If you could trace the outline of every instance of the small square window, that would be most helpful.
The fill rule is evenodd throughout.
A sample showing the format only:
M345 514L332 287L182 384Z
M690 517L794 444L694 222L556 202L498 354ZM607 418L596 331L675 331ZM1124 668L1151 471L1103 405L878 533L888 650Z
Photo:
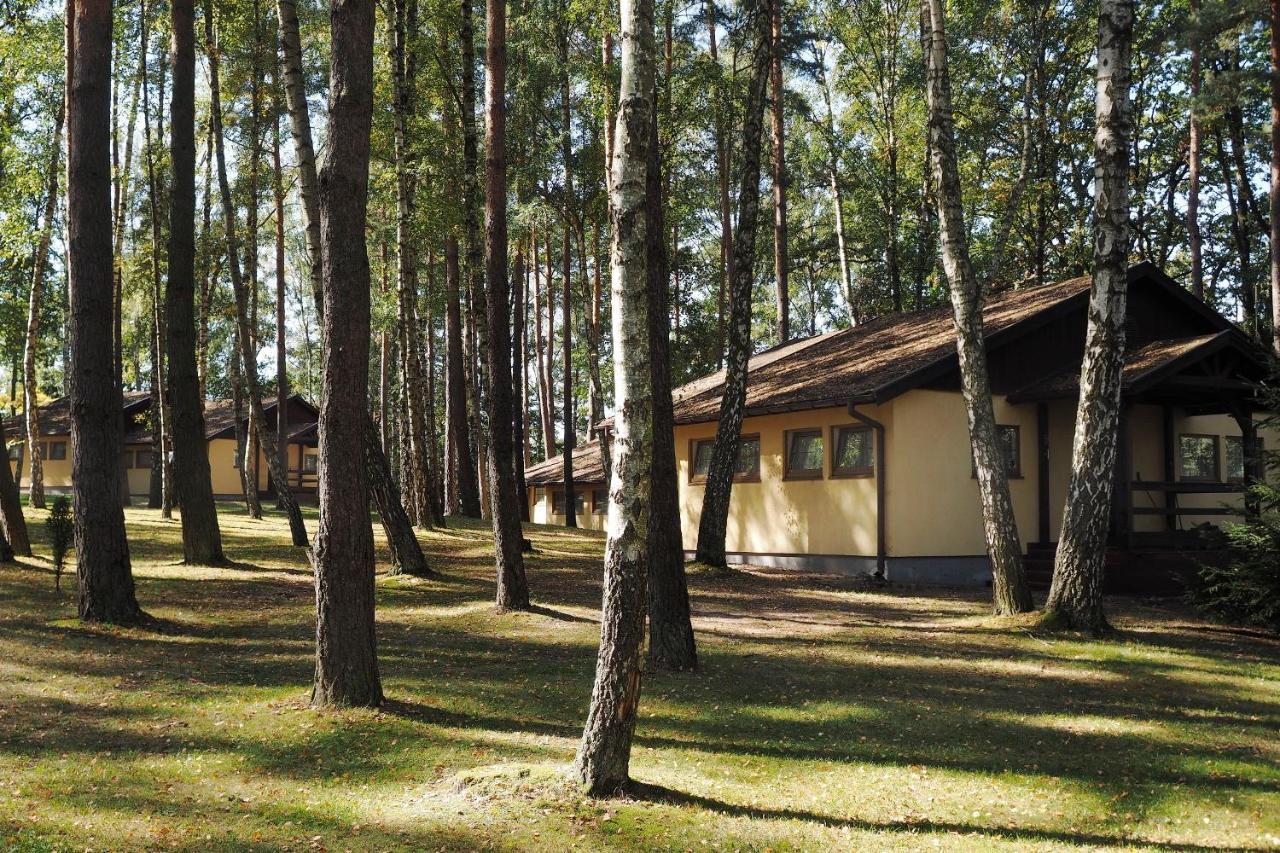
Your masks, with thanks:
M552 492L553 500L553 515L566 515L566 510L565 491L562 489L558 489ZM583 491L579 489L575 489L575 515L583 515L585 511L585 496Z
M788 479L821 479L823 475L824 453L823 433L821 429L803 429L786 432L786 463L784 477Z
M593 513L597 515L607 515L609 498L607 489L598 488L592 490L592 499Z
M835 453L832 464L832 477L865 477L874 475L873 448L873 431L867 426L843 426L833 428Z
M738 456L735 466L734 481L759 481L759 471L760 439L758 434L739 436ZM708 475L714 450L715 438L692 440L690 482L695 483L704 483Z
M152 452L149 450L137 450L135 456L135 462L134 467L137 469L150 469L152 466Z
M1231 482L1243 482L1245 478L1245 462L1243 438L1239 436L1225 436L1225 460L1227 480ZM1256 443L1255 451L1260 457L1265 450L1263 439L1259 437L1255 439Z
M8 460L17 461L21 460L23 453L23 446L21 442L16 442L8 446L7 451Z
M47 459L55 461L67 459L67 443L64 441L54 441L49 443L48 448L48 454Z
M1187 481L1204 482L1218 482L1219 476L1218 436L1214 435L1190 434L1179 435L1179 467L1180 479Z
M304 474L315 474L318 469L318 454L312 453L305 453L303 459L303 466L302 470Z
M997 433L1005 458L1006 476L1017 478L1022 476L1020 453L1020 428L1015 425L997 425Z

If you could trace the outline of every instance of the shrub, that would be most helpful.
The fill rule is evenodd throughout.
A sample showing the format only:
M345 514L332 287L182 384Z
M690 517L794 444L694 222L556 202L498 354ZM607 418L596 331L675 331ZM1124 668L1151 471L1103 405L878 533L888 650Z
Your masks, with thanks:
M50 543L55 572L55 588L60 591L60 579L65 563L66 555L72 544L73 538L73 524L70 500L65 496L57 496L52 502L50 514L45 523Z

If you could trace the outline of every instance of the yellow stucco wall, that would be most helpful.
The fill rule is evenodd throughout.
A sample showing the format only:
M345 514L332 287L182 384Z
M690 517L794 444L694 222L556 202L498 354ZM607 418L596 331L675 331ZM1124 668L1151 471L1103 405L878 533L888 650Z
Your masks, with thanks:
M531 522L540 524L565 525L566 515L552 513L552 493L561 491L560 487L547 487L529 486L528 493ZM593 492L601 487L588 485L578 488L582 494L583 512L577 514L576 521L580 528L591 530L605 530L607 521L607 500L601 502L600 512L596 512L597 505L593 500Z
M760 435L760 482L734 482L726 538L728 552L779 554L875 555L876 551L876 494L874 477L831 479L832 427L855 423L842 407L746 418L740 433ZM675 437L682 532L685 550L695 549L704 485L689 483L691 441L715 436L716 423L677 426ZM783 454L786 430L822 428L825 456L822 480L784 480ZM881 421L892 431L892 406L863 408L864 413Z
M238 470L235 466L235 440L220 438L209 441L208 447L211 478L214 495L234 496L242 494ZM67 490L71 484L71 455L68 447L67 460L43 460L44 487L51 490ZM130 462L127 471L131 495L144 495L148 493L150 481L150 468L133 468L133 455L138 450L150 450L150 445L130 445L125 452L129 454ZM317 449L291 445L289 449L289 479L291 487L299 485L298 472L303 453L315 454ZM259 453L259 486L262 491L268 490L269 478L265 456ZM316 489L317 481L315 474L302 474L301 485L303 489ZM29 486L27 464L24 458L21 485L24 492ZM10 460L11 471L17 476L16 462Z

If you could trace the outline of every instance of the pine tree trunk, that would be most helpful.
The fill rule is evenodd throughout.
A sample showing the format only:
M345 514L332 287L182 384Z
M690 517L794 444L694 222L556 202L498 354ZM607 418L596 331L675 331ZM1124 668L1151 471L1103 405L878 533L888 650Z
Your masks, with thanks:
M127 624L144 617L136 599L120 494L119 468L123 434L121 390L114 373L112 318L113 288L110 159L110 77L112 26L112 0L66 0L66 77L68 157L67 217L70 308L69 323L74 534L79 582L78 614L82 620Z
M744 119L740 180L738 228L734 238L734 275L730 298L730 313L724 391L710 467L705 485L697 545L697 560L708 565L722 567L726 565L725 541L734 470L737 462L739 437L746 397L747 369L751 346L751 300L759 209L760 153L765 95L770 63L770 9L763 1L752 13L755 41Z
M515 449L512 406L511 331L507 258L508 252L505 105L506 85L506 0L486 0L485 157L485 289L488 333L487 368L490 379L487 400L492 445L489 453L490 511L495 543L496 571L496 604L499 609L529 609L529 592L522 552L521 498L513 466Z
M299 172L299 187L305 215L305 234L311 268L310 273L314 300L318 307L322 305L322 273L318 187L315 155L306 96L299 25L295 0L276 0L279 24L284 87L296 162Z
M594 796L619 793L629 783L629 759L641 692L641 651L645 631L647 547L649 539L653 437L652 409L653 395L649 348L650 333L646 227L649 156L654 87L653 0L622 0L621 84L609 207L614 232L611 255L616 417L615 455L605 556L601 637L592 699L574 770L583 788Z
M30 542L17 485L13 478L13 474L9 466L6 453L4 463L0 468L0 531L13 550L20 556L31 556ZM0 424L0 448L7 448L9 443Z
M215 152L219 185L223 211L227 261L236 303L236 327L238 331L240 363L250 410L250 420L256 431L257 443L267 461L270 476L288 516L293 545L306 548L309 544L300 509L293 497L276 451L274 437L267 426L263 412L250 324L249 289L240 272L235 220L235 210L228 182L224 151L218 68L218 47L210 34L210 76L211 120L214 126ZM246 491L256 503L257 481L246 482ZM206 14L211 18L211 0L206 0ZM246 458L242 470L249 471L250 467ZM357 440L364 438L361 430L356 435ZM211 20L206 24L207 32L212 26Z
M782 63L782 24L781 9L783 0L770 0L770 66L773 211L775 301L776 305L778 341L783 343L790 339L790 308L788 271L786 174Z
M1199 27L1203 26L1200 17L1200 0L1190 0L1190 95L1188 157L1188 180L1186 218L1192 291L1199 298L1204 299L1204 285L1202 251L1202 237L1199 224L1200 179L1202 152L1200 99L1201 93L1201 68Z
M369 477L369 487L382 524L392 558L392 575L406 574L418 577L433 577L437 574L430 567L413 530L413 526L399 497L401 493L384 453L379 452L381 445L377 427L370 416L365 423L365 462Z
M166 302L168 363L168 391L174 443L173 472L181 518L184 560L188 564L212 565L224 561L216 507L213 497L195 345L195 65L194 0L171 0L173 88L170 104L172 178Z
M446 347L447 438L451 465L450 476L457 479L451 493L456 499L456 504L447 509L448 514L457 513L470 517L480 517L478 486L474 461L470 446L470 426L467 413L466 388L460 294L459 246L456 238L450 235L446 239Z
M370 317L370 284L365 232L373 85L374 0L346 0L331 6L330 27L332 40L329 151L319 179L324 299L323 393L319 421L319 495L320 517L314 555L317 595L317 647L313 706L380 706L383 697L377 662L374 617L374 545L368 518L367 460L350 449L363 445L367 455L376 447L367 408Z
M670 297L668 291L668 268L663 217L664 200L661 188L662 160L657 134L656 97L647 154L645 239L647 261L650 365L653 401L652 411L651 512L647 543L649 628L648 663L650 670L684 671L697 669L696 645L691 620L681 531L674 433L675 429L670 374Z
M290 390L287 365L286 275L284 187L281 154L279 79L272 85L272 146L273 196L275 219L275 322L277 404L276 411L276 445L279 465L287 477L289 462L289 407ZM282 496L277 494L277 509L285 509Z
M569 227L566 219L563 231L562 250L562 375L563 437L561 446L563 479L565 499L565 527L577 528L576 505L576 490L573 467L573 452L576 447L576 424L572 358L571 279L571 257Z
M707 23L709 56L715 68L712 97L713 101L713 122L715 134L717 179L719 192L720 248L720 272L717 302L717 366L723 366L725 361L727 328L725 312L727 295L735 280L731 198L730 193L731 170L730 166L731 148L727 136L725 115L726 107L718 55L717 39L716 0L704 0Z
M1095 138L1095 216L1094 277L1076 420L1072 466L1052 582L1046 610L1066 627L1101 633L1108 628L1102 606L1102 586L1108 524L1115 480L1124 344L1129 242L1128 203L1128 166L1132 120L1129 112L1130 52L1134 21L1134 0L1102 0L1099 13L1098 44L1097 131Z
M58 182L65 104L60 103L55 115L47 180L47 191L39 242L33 262L33 273L28 305L28 314L23 366L24 415L27 431L27 455L30 461L29 501L31 506L40 509L45 507L40 440L37 361L43 292L58 191Z
M1276 355L1280 357L1280 0L1271 0L1269 7L1270 17L1270 105L1271 123L1270 136L1271 148L1269 210L1270 226L1270 282L1273 338L1272 343Z
M1033 605L1022 562L1022 551L1008 483L1006 463L997 429L987 365L982 312L982 290L971 266L955 145L945 28L942 0L925 0L926 20L930 22L926 56L928 119L944 266L950 286L960 376L980 497L984 532L993 578L994 610L999 615L1028 612Z
M513 463L520 518L522 522L529 522L529 505L525 472L526 457L528 448L526 419L527 409L526 402L527 386L525 372L526 311L525 300L527 279L524 253L522 245L518 243L512 271L512 281L514 285L511 365L512 369L512 383Z

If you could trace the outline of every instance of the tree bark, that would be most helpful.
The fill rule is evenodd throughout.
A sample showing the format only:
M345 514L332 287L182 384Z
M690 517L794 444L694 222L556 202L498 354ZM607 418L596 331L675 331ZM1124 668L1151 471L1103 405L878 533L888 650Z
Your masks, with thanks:
M195 61L194 0L171 0L173 89L170 104L172 183L170 210L169 257L166 299L168 364L168 392L174 442L173 471L182 524L184 561L189 564L212 565L224 561L217 511L213 496L195 346Z
M437 573L431 569L413 530L413 526L399 497L401 493L384 452L380 452L381 446L377 428L370 416L365 423L365 462L369 477L369 486L388 544L392 559L391 575L406 574L418 577L434 577Z
M487 401L492 444L489 452L490 512L495 542L496 576L496 604L499 609L529 609L529 593L522 552L520 501L514 469L513 415L512 408L511 327L509 322L506 145L505 123L506 43L505 0L486 0L485 141L486 160L485 205L485 291L488 329L487 366L490 379Z
M450 477L456 477L456 485L450 492L456 499L456 504L446 510L470 517L480 517L479 495L475 464L470 445L470 427L467 412L460 292L459 248L457 238L451 235L446 238L445 249L446 271L446 395L447 438L451 465Z
M662 161L657 132L658 122L655 97L647 155L645 233L648 288L649 342L652 395L651 515L647 541L649 630L647 661L651 670L683 671L697 669L696 645L691 620L681 532L670 371L670 295L668 291L669 274L663 217L664 201L661 183Z
M240 270L235 220L235 209L228 181L224 152L218 68L218 47L210 34L209 41L211 120L214 126L215 154L223 212L227 262L235 298L240 360L250 411L250 419L256 430L257 442L267 460L270 476L288 516L293 544L298 547L307 547L309 543L301 512L288 485L287 478L279 463L274 437L267 427L263 412L250 324L249 291ZM212 26L211 0L206 0L207 34ZM257 493L257 480L247 483L247 493ZM251 468L245 459L242 470L247 471ZM363 432L357 432L356 441L363 438Z
M593 796L619 793L629 782L629 760L641 691L640 657L645 628L647 556L650 520L653 435L649 313L650 289L647 262L646 217L649 158L654 89L653 0L621 0L622 37L620 98L615 139L610 209L613 232L611 255L616 417L615 459L610 487L610 511L606 544L601 635L594 686L584 733L574 767L582 787Z
M562 203L562 344L562 398L563 412L562 473L565 498L565 527L577 528L576 495L573 466L573 452L576 446L576 418L574 408L575 396L573 387L571 297L572 289L571 282L572 274L570 229L571 207L574 201L572 162L571 111L568 57L568 34L562 22L560 34L560 54L562 69L561 116L561 143L565 185Z
M944 265L950 286L959 368L969 427L971 445L982 508L983 526L993 579L994 610L999 615L1029 612L1033 605L1022 562L1022 551L1007 477L1006 456L1000 445L988 373L982 313L983 295L970 261L958 164L956 158L945 26L942 0L924 0L924 18L929 22L926 58L928 121Z
M765 94L770 62L771 13L768 2L761 2L751 13L755 37L751 73L744 116L738 224L734 240L734 275L730 298L730 317L724 389L710 467L705 485L697 546L697 560L708 565L722 567L726 565L725 542L728 514L746 396L747 370L751 347L751 301L759 208L760 152Z
M1188 160L1189 164L1186 217L1192 291L1198 298L1204 299L1204 288L1202 250L1202 238L1199 223L1199 205L1202 150L1200 107L1201 83L1200 28L1202 24L1200 17L1200 0L1190 0L1190 94Z
M66 0L66 71L68 158L68 251L70 367L74 533L79 583L78 613L82 620L127 624L144 617L136 599L120 494L119 463L123 438L122 395L114 373L112 314L113 301L110 151L110 77L112 26L112 0Z
M783 105L782 48L782 0L770 0L770 63L772 170L775 299L778 339L781 344L790 339L790 305L788 275L787 218L787 183L785 153L785 129Z
M1270 138L1271 146L1269 210L1270 217L1270 283L1273 339L1272 344L1274 353L1280 357L1280 0L1270 0L1270 69L1271 123Z
M374 546L368 519L367 460L349 450L364 445L367 454L375 446L367 409L370 314L370 280L365 233L373 88L374 0L337 0L331 5L330 26L332 45L329 112L329 151L319 177L324 299L323 394L319 418L320 454L319 500L320 519L315 548L317 618L316 671L311 701L314 706L379 706L383 698L377 660L374 618Z
M1098 31L1097 131L1095 138L1095 215L1094 274L1076 420L1072 467L1054 571L1046 610L1065 626L1097 633L1107 630L1101 594L1109 516L1115 480L1125 329L1129 240L1128 205L1128 177L1131 124L1129 106L1130 54L1134 20L1134 0L1101 0Z
M322 253L320 235L320 221L316 162L305 89L299 25L295 0L276 0L279 23L284 86L291 132L299 174L299 187L305 215L305 231L314 301L318 307L322 307Z
M28 305L28 313L23 368L24 412L27 434L27 454L29 461L29 503L36 508L45 508L40 437L37 362L39 342L39 334L45 278L58 192L58 180L65 104L60 102L55 115L47 180L47 191L38 248L33 261L33 273Z
M287 365L286 274L284 189L281 150L279 95L280 82L278 69L272 89L272 146L273 196L275 220L275 323L277 407L276 412L276 447L281 470L288 474L289 424L289 406L290 390ZM277 508L284 509L285 505L282 496L277 494Z
M19 492L7 460L8 441L0 424L0 449L4 449L4 464L0 466L0 529L13 551L22 556L31 556L30 540L22 508Z
M708 50L711 61L716 66L712 92L713 108L713 122L715 134L717 180L719 193L720 249L720 273L717 297L717 365L723 368L726 355L726 297L735 280L732 217L730 190L731 171L730 164L731 151L727 136L725 116L725 100L719 62L717 42L716 0L704 0L708 37Z
M527 281L525 259L522 245L518 243L514 260L511 279L514 284L511 364L512 372L512 382L513 464L521 522L529 522L529 505L525 472L528 445L526 417L527 378L525 372L526 310L525 299Z

